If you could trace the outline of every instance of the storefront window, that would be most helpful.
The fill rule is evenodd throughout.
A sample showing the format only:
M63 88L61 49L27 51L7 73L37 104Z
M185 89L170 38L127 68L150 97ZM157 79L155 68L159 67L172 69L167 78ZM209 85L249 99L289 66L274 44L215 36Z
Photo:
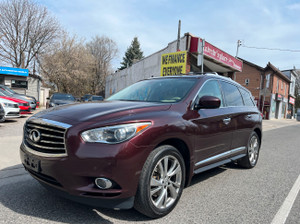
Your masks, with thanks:
M28 81L20 80L12 80L11 82L11 86L15 88L26 88L27 90L28 86Z

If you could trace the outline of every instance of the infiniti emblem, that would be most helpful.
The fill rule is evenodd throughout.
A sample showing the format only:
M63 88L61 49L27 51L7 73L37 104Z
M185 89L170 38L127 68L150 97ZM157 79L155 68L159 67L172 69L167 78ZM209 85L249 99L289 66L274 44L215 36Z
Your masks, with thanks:
M36 143L40 141L41 136L40 132L36 129L32 129L34 130L31 130L29 134L29 138L34 142Z

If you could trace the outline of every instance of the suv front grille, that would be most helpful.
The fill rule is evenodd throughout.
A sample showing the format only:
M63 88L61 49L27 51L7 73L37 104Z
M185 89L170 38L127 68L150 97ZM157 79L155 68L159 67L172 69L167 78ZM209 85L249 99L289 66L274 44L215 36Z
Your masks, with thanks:
M32 150L40 153L44 153L52 155L67 155L65 143L65 135L67 130L66 126L68 125L61 123L48 120L47 121L43 120L35 120L31 121L27 121L24 126L24 143ZM61 126L58 125L61 124Z

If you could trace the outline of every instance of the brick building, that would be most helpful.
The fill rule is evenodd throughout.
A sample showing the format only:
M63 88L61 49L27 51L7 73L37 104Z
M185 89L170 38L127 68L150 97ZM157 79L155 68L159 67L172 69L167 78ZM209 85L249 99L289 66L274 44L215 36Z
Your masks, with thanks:
M265 73L263 83L262 95L262 99L264 99L263 110L264 115L268 116L269 119L275 118L278 119L282 118L286 118L288 106L289 85L291 81L278 69L273 65L269 62L265 69Z
M295 103L296 95L295 90L297 77L298 75L295 68L294 69L288 70L286 70L282 71L283 74L287 76L290 80L291 81L289 91L288 108L288 113L287 118L291 118L295 116Z
M256 102L258 107L262 112L265 119L270 119L274 118L278 119L287 117L288 104L289 90L289 85L291 81L279 70L273 65L269 62L265 68L263 68L250 62L240 58L239 59L243 61L243 71L235 74L234 80L239 83L248 89L252 94Z
M262 81L264 74L264 68L261 67L243 59L239 58L243 63L243 68L242 72L236 73L234 78L236 82L237 82L246 88L251 92L258 107L259 107L260 103L260 99L261 91Z

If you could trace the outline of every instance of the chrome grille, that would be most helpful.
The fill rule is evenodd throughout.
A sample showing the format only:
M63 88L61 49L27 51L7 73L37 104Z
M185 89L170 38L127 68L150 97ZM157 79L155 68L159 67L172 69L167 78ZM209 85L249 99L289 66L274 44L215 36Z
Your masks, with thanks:
M43 153L53 155L59 155L63 156L67 155L65 143L65 136L67 129L70 125L65 124L58 122L53 121L44 119L45 120L30 120L25 123L24 128L24 142L26 146L30 148L30 149L39 153Z

